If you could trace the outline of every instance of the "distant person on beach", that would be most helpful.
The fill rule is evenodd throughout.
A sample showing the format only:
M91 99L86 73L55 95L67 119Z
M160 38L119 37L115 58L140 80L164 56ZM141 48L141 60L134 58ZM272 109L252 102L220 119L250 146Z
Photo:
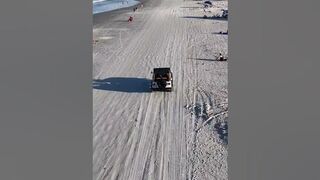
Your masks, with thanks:
M128 22L132 22L133 21L133 17L131 15L128 20Z
M140 7L143 8L143 4L141 3Z
M218 59L219 61L223 61L224 59L224 58L220 52L219 55Z

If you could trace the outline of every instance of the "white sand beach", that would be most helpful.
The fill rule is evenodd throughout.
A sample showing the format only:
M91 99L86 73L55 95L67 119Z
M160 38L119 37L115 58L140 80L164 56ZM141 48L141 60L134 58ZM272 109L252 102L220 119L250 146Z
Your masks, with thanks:
M132 8L94 16L93 39L93 180L100 180L191 180L228 180L227 171L228 101L228 61L216 61L219 53L228 58L228 19L215 17L224 10L228 9L228 1L212 1L213 7L204 11L201 1L167 0L150 0L133 12ZM173 73L174 81L174 88L172 92L150 92L149 84L152 77L151 71L157 67L170 67ZM133 22L127 22L129 16L133 16ZM205 14L208 18L203 18Z

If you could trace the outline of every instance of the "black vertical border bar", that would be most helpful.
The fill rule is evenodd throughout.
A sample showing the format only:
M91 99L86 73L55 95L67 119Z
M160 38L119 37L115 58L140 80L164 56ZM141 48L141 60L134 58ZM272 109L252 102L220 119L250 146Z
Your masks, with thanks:
M7 180L15 180L19 179L28 180L87 180L92 179L92 97L91 93L92 61L92 16L91 1L87 0L82 1L76 0L45 0L5 1L0 2L0 123L0 179Z
M319 154L320 150L319 131L320 124L319 111L320 93L319 72L319 47L320 37L318 1L278 0L245 0L241 1L229 1L230 12L229 25L229 101L230 108L229 151L228 163L230 180L285 180L320 179L319 166L320 158Z

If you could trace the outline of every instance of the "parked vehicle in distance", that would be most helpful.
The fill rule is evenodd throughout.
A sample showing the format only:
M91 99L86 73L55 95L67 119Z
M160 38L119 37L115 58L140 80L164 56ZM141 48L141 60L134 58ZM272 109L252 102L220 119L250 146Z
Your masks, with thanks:
M228 10L227 9L223 9L222 12L222 13L221 17L224 18L228 18Z
M208 1L205 1L203 4L205 8L210 7L212 7L212 5L213 7L212 2Z

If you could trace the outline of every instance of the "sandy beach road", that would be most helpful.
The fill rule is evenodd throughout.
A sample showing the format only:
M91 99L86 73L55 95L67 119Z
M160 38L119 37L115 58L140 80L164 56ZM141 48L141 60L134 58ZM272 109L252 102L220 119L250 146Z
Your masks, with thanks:
M227 106L227 62L215 62L215 54L221 52L227 55L227 35L214 34L215 32L227 30L227 21L217 20L206 20L192 17L201 17L204 13L198 8L182 8L186 7L200 7L195 1L171 0L161 0L151 6L147 6L134 13L134 21L129 24L126 20L133 12L126 11L102 21L101 15L94 25L93 36L99 41L93 45L93 165L94 179L102 180L125 179L135 180L154 179L181 180L188 179L227 179L227 165L226 161L227 153L227 146L220 133L215 127L227 120ZM174 75L174 91L170 93L162 92L150 92L149 85L151 77L150 73L154 67L171 67Z

